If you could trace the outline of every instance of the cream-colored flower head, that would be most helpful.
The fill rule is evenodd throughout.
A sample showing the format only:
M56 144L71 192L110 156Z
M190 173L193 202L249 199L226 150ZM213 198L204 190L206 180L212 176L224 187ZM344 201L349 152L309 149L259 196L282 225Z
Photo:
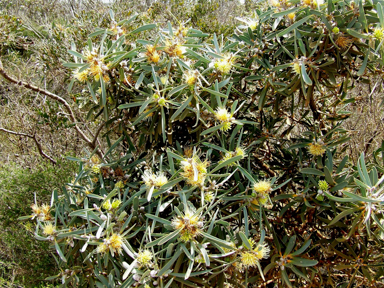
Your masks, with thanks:
M155 183L154 183L156 187L161 187L169 182L168 181L168 180L164 173L165 172L158 172L155 179Z
M149 266L151 263L152 257L153 259L153 253L148 250L143 250L138 253L136 259L140 266Z
M108 252L108 246L104 243L100 243L102 244L99 244L96 251L101 254Z
M203 221L200 219L199 215L194 214L191 210L187 210L184 215L183 217L178 216L173 219L172 221L172 225L175 230L181 229L181 233L180 238L183 242L187 242L194 239L195 237L199 235L201 230L200 230L203 226Z
M168 180L164 173L165 172L159 172L156 174L155 174L150 170L146 170L143 175L142 178L147 188L151 188L153 186L157 188L159 188L164 185L168 183Z
M216 119L221 122L226 122L231 120L232 116L227 110L226 108L218 107L216 110L215 115Z
M240 261L244 268L256 267L260 260L264 258L268 258L269 257L270 249L266 243L264 243L260 244L255 247L255 242L251 240L251 250L244 250L246 251L240 253Z
M256 183L255 182L253 189L254 192L251 194L255 197L251 198L250 202L255 205L261 206L265 205L268 201L269 197L269 194L272 190L271 183L268 181L260 181Z
M229 130L232 124L232 121L235 120L233 116L230 112L228 112L226 108L222 107L218 107L216 110L215 114L215 118L219 121L224 125L221 129L221 130L225 131Z
M263 259L267 259L269 257L270 249L268 245L264 242L264 243L257 245L255 249L253 249L253 251L258 259L259 260Z
M204 200L208 202L211 202L212 201L214 197L214 193L212 192L205 192L204 195Z
M88 74L90 73L90 69L88 69L90 68L86 69L81 72L79 72L79 70L74 71L73 75L75 79L82 83L85 83L88 79Z
M44 225L43 234L48 236L53 235L56 231L56 230L52 223L50 222Z
M121 254L122 253L123 237L119 234L117 234L113 233L110 237L104 240L104 244L106 247L103 252L107 252L107 250L111 251L112 254L117 253ZM100 250L103 250L103 249L105 247L101 246Z
M179 173L185 178L186 178L188 184L195 186L203 186L205 181L206 177L208 162L204 161L203 163L198 157L199 156L194 156L191 158L186 159L180 163L182 168L183 172Z
M256 192L262 194L268 194L271 190L271 183L268 181L258 181L260 182L255 183L253 189Z
M199 72L196 70L187 70L184 74L183 76L185 81L189 86L193 86L197 81L198 80Z

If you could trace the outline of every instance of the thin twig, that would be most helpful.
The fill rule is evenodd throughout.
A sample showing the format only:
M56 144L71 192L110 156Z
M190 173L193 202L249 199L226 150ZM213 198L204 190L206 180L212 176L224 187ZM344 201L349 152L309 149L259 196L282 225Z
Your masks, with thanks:
M94 144L95 141L91 141L80 128L78 125L77 121L73 112L70 106L66 100L59 96L53 93L38 87L26 82L20 81L7 74L3 68L1 60L0 61L0 73L4 78L13 83L19 85L36 92L40 93L49 97L55 100L64 105L65 108L69 114L69 117L71 121L75 124L74 126L76 130L81 137L88 145L92 150L94 150L96 146ZM102 152L98 149L97 153L102 159L103 157Z
M41 145L39 141L37 140L36 135L30 135L25 133L17 132L5 129L0 127L0 131L2 131L6 133L15 135L27 137L33 139L37 147L40 154L41 155L51 161L52 164L56 165L57 163L55 160L44 152Z

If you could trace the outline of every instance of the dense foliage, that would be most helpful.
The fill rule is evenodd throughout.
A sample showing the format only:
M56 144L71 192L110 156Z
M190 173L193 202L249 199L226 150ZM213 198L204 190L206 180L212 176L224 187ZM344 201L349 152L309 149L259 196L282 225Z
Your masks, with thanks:
M89 111L87 119L104 123L108 130L102 134L109 148L98 147L82 159L73 158L79 165L77 176L60 191L54 189L50 204L34 203L31 218L37 220L35 238L50 242L55 248L62 271L51 279L60 278L63 286L100 287L252 287L276 282L292 287L312 286L361 285L376 287L382 286L382 233L383 147L376 151L373 163L366 164L363 154L355 167L343 153L349 137L340 125L349 115L348 104L356 101L349 92L356 83L367 82L382 74L384 11L382 3L337 1L321 4L314 1L292 2L279 1L256 10L252 18L237 19L242 23L230 37L205 33L182 22L162 26L144 23L145 18L133 15L127 20L116 19L111 11L109 29L97 29L82 47L74 47L69 52L75 59L65 67L73 68L73 79L68 90L82 89L75 101Z

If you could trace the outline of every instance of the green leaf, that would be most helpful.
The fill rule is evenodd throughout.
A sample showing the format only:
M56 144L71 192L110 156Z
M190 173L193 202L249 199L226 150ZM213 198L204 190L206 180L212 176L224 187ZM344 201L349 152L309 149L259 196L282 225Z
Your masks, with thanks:
M138 123L143 119L149 115L150 114L157 110L157 107L155 107L151 109L145 113L140 114L140 116L131 124L134 126Z
M310 15L296 22L292 25L288 27L288 28L282 31L277 34L277 37L281 37L289 33L303 24L309 20L312 16L313 15Z
M172 267L173 263L178 259L182 252L182 250L179 246L172 258L166 262L166 263L163 267L157 274L157 276L161 276Z
M284 257L285 256L289 255L292 250L294 247L296 243L296 235L292 235L294 236L290 237L288 244L284 253Z
M146 217L151 219L157 222L167 225L171 225L171 222L163 218L161 218L157 216L149 214L145 214Z
M346 187L348 184L347 182L342 182L340 183L339 183L330 189L331 192L334 192L342 189Z
M155 24L148 24L143 26L142 26L138 28L131 32L131 34L135 34L145 31L150 30L156 28L157 25Z
M350 197L354 199L355 201L359 201L373 203L382 202L382 200L378 199L372 199L368 198L358 195L355 194L347 191L342 191L345 195Z
M166 235L161 238L159 239L161 239L158 243L158 245L161 245L166 243L175 237L180 233L181 229L177 229L179 230L176 230Z
M320 176L324 176L324 172L321 171L314 168L305 168L301 169L301 171L302 174L307 174Z
M145 74L146 73L142 72L139 77L135 85L135 89L138 89L143 81Z
M358 72L357 73L358 76L362 76L364 73L367 66L367 64L370 53L366 53L364 60Z
M191 95L177 110L173 115L172 114L171 120L175 120L178 115L182 113L192 100L193 99L193 95Z
M71 55L75 56L75 60L76 58L76 57L84 60L86 59L82 54L72 50L68 50L68 53L73 54Z
M56 250L60 257L63 262L67 262L67 260L64 255L62 251L59 246L58 241L57 243L56 238L54 241Z
M307 280L308 281L310 281L308 277L301 271L293 265L289 265L288 267L297 275L300 277L301 277Z
M360 210L360 207L354 207L356 208L352 208L344 211L337 215L328 225L329 226L331 226L338 222L339 220L355 212Z
M203 88L203 91L209 92L210 94L224 98L228 98L228 96L224 94L217 91L206 88Z
M212 241L216 243L222 247L224 248L233 249L233 247L228 244L231 244L226 241L213 236L204 232L201 232L201 235L207 239Z
M307 259L299 257L294 257L293 259L289 260L289 263L296 265L294 266L305 267L311 267L317 265L318 261L316 260Z
M248 174L250 173L242 167L240 166L238 166L238 168L245 177L253 184L255 184L256 181L255 180L251 175L252 174Z
M288 9L281 12L275 13L272 14L271 17L276 18L283 16L285 16L291 13L293 13L299 10L300 9L302 9L302 7L293 7L295 8Z
M304 63L301 63L301 75L304 81L307 85L311 85L313 84L311 79L309 77L306 71L306 68Z
M236 156L229 159L216 166L213 170L210 171L210 173L213 173L218 170L229 165L231 165L231 164L236 162L242 159L244 157L240 155L238 156Z
M128 103L119 105L118 108L119 109L124 109L134 107L142 106L144 102L134 102L132 103Z
M354 202L357 201L352 198L342 198L334 196L329 193L325 191L324 194L330 199L337 202L343 202L347 203L350 202Z
M369 39L369 35L363 34L360 33L352 29L346 29L346 32L352 36L356 38L363 39ZM368 52L367 55L369 54Z
M296 252L291 253L291 256L294 256L302 254L310 245L312 241L311 239L307 240L302 246L302 247L295 251Z
M185 84L181 85L172 89L168 94L168 96L170 96L181 91L185 88L188 87L188 84Z
M214 126L206 130L205 130L200 134L201 136L212 133L224 127L224 124L219 124L221 125Z
M252 250L252 247L248 240L248 239L244 233L243 232L239 232L239 235L243 243L243 244L247 249Z
M262 91L261 90L260 97L258 103L258 108L260 112L263 108L266 100L266 95L269 87L270 86L266 85L265 86Z

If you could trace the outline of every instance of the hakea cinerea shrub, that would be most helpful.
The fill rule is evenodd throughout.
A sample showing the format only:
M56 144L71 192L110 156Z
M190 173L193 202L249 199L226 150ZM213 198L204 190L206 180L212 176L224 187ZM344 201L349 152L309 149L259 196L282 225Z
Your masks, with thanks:
M84 159L78 159L79 169L75 177L61 192L53 191L50 206L34 204L32 218L37 220L35 238L48 241L55 247L62 272L49 279L61 278L63 286L96 287L262 287L276 283L292 287L317 287L343 283L379 287L382 276L383 202L383 167L376 152L374 162L365 165L364 154L354 167L342 153L349 134L340 125L349 115L346 108L356 100L348 92L355 82L363 84L375 80L381 87L384 17L383 2L355 2L277 1L256 11L228 38L205 34L183 23L161 27L154 24L140 24L136 17L118 22L111 16L111 26L91 34L85 47L69 50L76 62L64 65L75 70L70 89L81 88L86 103L79 103L89 110L88 119L105 123L104 137L108 146L107 151L97 150L102 159L92 152Z

